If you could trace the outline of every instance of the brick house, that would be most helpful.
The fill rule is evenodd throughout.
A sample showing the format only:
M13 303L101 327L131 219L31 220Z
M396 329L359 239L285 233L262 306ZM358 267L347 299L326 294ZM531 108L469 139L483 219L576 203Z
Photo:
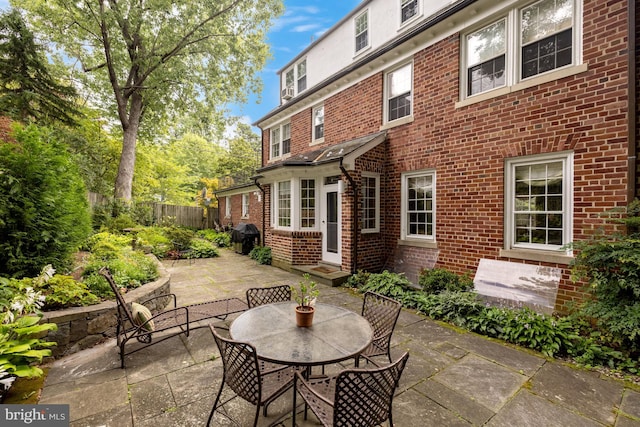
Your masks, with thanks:
M218 202L218 215L217 222L221 227L230 228L237 226L241 222L254 224L263 234L263 205L262 200L263 194L259 187L254 184L243 184L213 192Z
M566 244L583 238L602 225L601 213L624 206L637 195L637 128L638 66L635 1L628 0L506 0L366 0L280 70L282 102L256 123L262 129L263 159L254 182L263 190L265 245L272 247L273 263L287 269L324 263L351 274L359 270L404 272L415 283L422 268L440 267L473 275L482 259L555 268L560 272L555 308L580 296L579 285L570 282L568 266L573 256Z

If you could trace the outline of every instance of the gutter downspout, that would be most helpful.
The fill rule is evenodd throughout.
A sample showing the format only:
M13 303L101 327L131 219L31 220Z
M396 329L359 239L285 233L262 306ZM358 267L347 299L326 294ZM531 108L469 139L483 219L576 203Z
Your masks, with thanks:
M628 115L629 113L628 128L629 151L628 158L628 181L627 204L631 203L636 197L640 197L638 193L637 170L637 146L638 140L637 117L638 97L637 66L637 62L636 55L640 54L636 49L636 30L636 0L628 0L628 53L629 57L628 70Z
M254 184L258 187L262 194L262 225L261 242L261 246L265 247L265 221L266 215L265 208L266 204L265 199L265 190L263 186L258 182L259 177L255 177L254 180Z
M213 193L214 196L217 202L217 207L218 205L217 212L217 222L219 226L221 226L220 213L220 207L219 198L218 198L216 193ZM217 229L216 231L218 231Z
M358 188L355 182L351 176L348 172L343 166L343 159L341 156L339 167L342 172L346 177L350 184L353 190L353 237L352 237L354 244L353 252L352 267L350 273L355 275L357 271L358 259L358 223Z

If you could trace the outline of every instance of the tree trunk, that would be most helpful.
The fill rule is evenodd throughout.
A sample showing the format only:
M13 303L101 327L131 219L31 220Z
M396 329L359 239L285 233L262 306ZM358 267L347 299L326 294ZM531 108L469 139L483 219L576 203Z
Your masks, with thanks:
M133 94L131 98L130 107L127 123L122 123L123 133L123 143L119 166L115 184L115 198L122 200L128 203L132 198L132 184L133 180L136 155L136 146L137 138L143 107L142 97L138 94Z

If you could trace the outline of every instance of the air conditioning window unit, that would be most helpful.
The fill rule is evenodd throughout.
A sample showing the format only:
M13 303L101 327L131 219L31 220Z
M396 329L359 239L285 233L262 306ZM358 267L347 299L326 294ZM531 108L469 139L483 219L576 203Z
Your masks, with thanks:
M291 85L291 87L287 87L283 89L282 90L282 98L286 100L287 100L291 99L294 95L294 89Z

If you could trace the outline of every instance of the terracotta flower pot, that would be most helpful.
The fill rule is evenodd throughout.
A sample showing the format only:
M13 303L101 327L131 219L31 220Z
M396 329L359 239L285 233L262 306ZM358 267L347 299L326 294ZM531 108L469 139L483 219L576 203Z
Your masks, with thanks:
M297 306L295 310L296 310L296 323L298 327L308 327L312 326L313 316L315 311L314 307L308 306Z

